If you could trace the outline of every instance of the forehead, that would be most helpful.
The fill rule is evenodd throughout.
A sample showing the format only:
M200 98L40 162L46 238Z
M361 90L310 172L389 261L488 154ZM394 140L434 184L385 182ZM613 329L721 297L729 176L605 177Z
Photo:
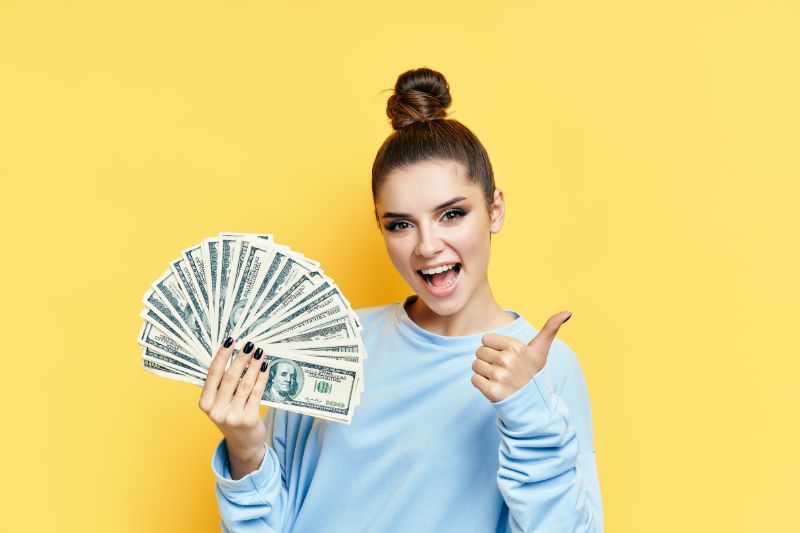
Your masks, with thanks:
M276 366L276 371L281 372L289 371L293 371L294 370L293 366L287 363L283 362L279 362Z
M380 211L405 212L427 211L442 203L459 196L477 200L481 195L480 186L468 179L464 166L458 162L445 160L430 160L393 170L381 186L376 199L376 205Z

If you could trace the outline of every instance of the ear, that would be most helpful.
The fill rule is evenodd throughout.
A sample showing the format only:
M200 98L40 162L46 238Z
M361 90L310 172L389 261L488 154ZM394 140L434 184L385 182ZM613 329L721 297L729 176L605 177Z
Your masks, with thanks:
M502 227L505 215L505 204L502 189L496 188L494 192L493 201L490 207L490 214L491 222L490 229L491 233L498 233Z

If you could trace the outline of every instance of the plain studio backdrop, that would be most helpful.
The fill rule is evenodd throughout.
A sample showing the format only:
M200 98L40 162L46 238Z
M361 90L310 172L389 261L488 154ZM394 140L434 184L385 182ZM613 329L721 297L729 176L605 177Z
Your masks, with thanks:
M372 216L370 171L375 152L390 131L384 108L398 74L423 65L443 72L452 87L451 115L471 128L486 146L508 205L507 225L494 239L490 278L500 305L522 312L538 328L558 310L574 311L559 334L577 353L589 387L607 532L623 533L693 531L781 531L796 523L798 423L798 235L800 7L791 1L712 1L320 2L216 1L0 2L0 163L3 239L0 273L3 330L2 519L5 531L219 531L210 458L221 435L197 406L200 388L145 373L137 344L142 294L181 250L221 231L263 232L320 262L356 308L387 303L411 294L388 260Z

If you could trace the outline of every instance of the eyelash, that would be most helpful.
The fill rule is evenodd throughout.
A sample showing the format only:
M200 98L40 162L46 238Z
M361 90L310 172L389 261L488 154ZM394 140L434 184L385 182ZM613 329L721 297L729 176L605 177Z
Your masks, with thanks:
M452 221L465 216L468 212L464 210L459 208L455 208L447 211L442 215L442 219L448 222ZM410 226L408 222L404 220L398 220L400 221L395 221L388 224L384 227L389 231L394 232L399 231L403 229L408 229L405 227L399 227L402 223ZM453 217L449 217L449 215L457 215Z

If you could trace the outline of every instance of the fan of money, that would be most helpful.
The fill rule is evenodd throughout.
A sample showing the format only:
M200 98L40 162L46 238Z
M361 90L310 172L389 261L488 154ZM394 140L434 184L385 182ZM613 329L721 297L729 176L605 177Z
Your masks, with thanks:
M143 325L137 342L142 346L142 365L145 370L162 377L203 385L212 359L221 343L229 337L235 338L234 355L249 341L264 350L263 361L269 361L269 376L261 404L349 424L363 388L363 360L366 355L360 335L361 326L357 316L337 285L323 272L318 263L274 241L271 234L223 233L184 250L144 295Z

